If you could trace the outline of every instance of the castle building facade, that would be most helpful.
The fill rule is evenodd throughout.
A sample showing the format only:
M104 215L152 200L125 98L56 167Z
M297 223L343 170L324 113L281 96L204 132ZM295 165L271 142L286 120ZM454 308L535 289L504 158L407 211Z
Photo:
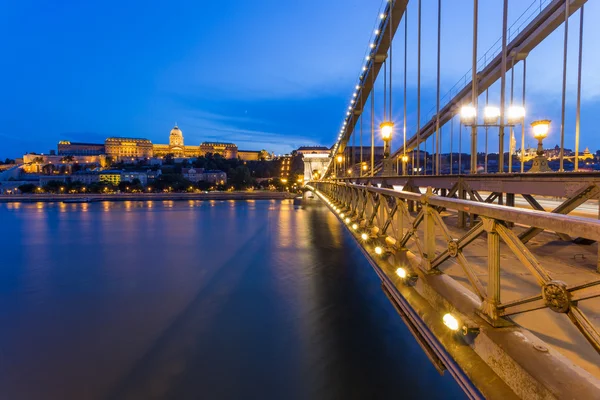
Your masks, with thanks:
M84 143L65 141L60 141L58 144L58 155L65 156L95 156L105 154L105 144L88 143Z
M132 138L110 137L105 140L105 149L106 155L111 157L116 160L121 160L129 158L139 159L140 158L148 158L153 157L153 145L150 140L141 138Z
M105 154L115 161L131 161L156 157L160 158L169 155L178 158L191 158L203 156L209 153L218 154L228 159L238 158L238 148L234 143L204 142L196 146L185 145L183 133L176 124L170 132L168 144L154 144L149 140L144 138L110 137L105 140L104 144L80 143L75 143L68 141L59 141L58 146L58 154L62 156L97 156ZM250 160L259 159L262 152L255 152L245 151L243 157Z

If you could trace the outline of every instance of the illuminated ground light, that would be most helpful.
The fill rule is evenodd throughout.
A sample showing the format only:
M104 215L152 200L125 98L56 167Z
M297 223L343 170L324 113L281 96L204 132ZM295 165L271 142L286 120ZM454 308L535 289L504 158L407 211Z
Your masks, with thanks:
M382 248L378 246L376 247L375 248L375 252L376 254L381 255L383 252Z
M365 241L368 239L368 235L366 233L362 233L361 235L361 239Z
M341 218L344 218L345 216L344 212L343 214L342 212L340 215Z
M358 226L355 222L352 226L352 229L355 230L359 227Z
M346 218L345 221L347 224L350 223L350 218Z
M452 314L448 313L443 316L443 322L450 330L454 331L458 331L459 327L459 322Z
M398 269L397 267L396 273L399 277L403 279L407 277L407 271L403 268L399 267Z

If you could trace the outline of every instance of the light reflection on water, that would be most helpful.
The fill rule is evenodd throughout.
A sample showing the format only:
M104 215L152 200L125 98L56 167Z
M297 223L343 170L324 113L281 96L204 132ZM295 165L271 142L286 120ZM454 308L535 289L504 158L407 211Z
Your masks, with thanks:
M444 398L463 397L452 378L438 376L381 291L379 281L334 215L318 205L299 209L289 201L143 202L75 204L0 204L0 220L7 235L0 243L0 386L3 399L202 398L331 399L348 398Z

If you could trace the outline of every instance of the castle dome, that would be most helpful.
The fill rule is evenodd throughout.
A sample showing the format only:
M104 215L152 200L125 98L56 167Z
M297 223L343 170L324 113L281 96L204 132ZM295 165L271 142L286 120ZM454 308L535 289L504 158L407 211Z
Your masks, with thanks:
M170 132L170 137L169 144L172 149L174 147L179 148L183 148L184 144L184 140L182 132L177 125L176 123L173 128Z
M171 137L172 136L175 135L177 136L182 135L182 132L176 124L170 132Z

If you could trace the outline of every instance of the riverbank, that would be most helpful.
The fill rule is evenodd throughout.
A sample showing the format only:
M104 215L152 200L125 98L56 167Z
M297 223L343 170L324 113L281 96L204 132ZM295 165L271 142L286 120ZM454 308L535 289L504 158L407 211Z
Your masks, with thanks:
M171 201L196 200L272 200L291 199L299 195L286 192L256 191L235 191L233 192L217 192L195 193L131 193L109 194L34 194L12 195L4 195L0 196L0 203L19 202L47 202L80 201L84 199L88 199L92 202L107 201L163 201L167 200Z

